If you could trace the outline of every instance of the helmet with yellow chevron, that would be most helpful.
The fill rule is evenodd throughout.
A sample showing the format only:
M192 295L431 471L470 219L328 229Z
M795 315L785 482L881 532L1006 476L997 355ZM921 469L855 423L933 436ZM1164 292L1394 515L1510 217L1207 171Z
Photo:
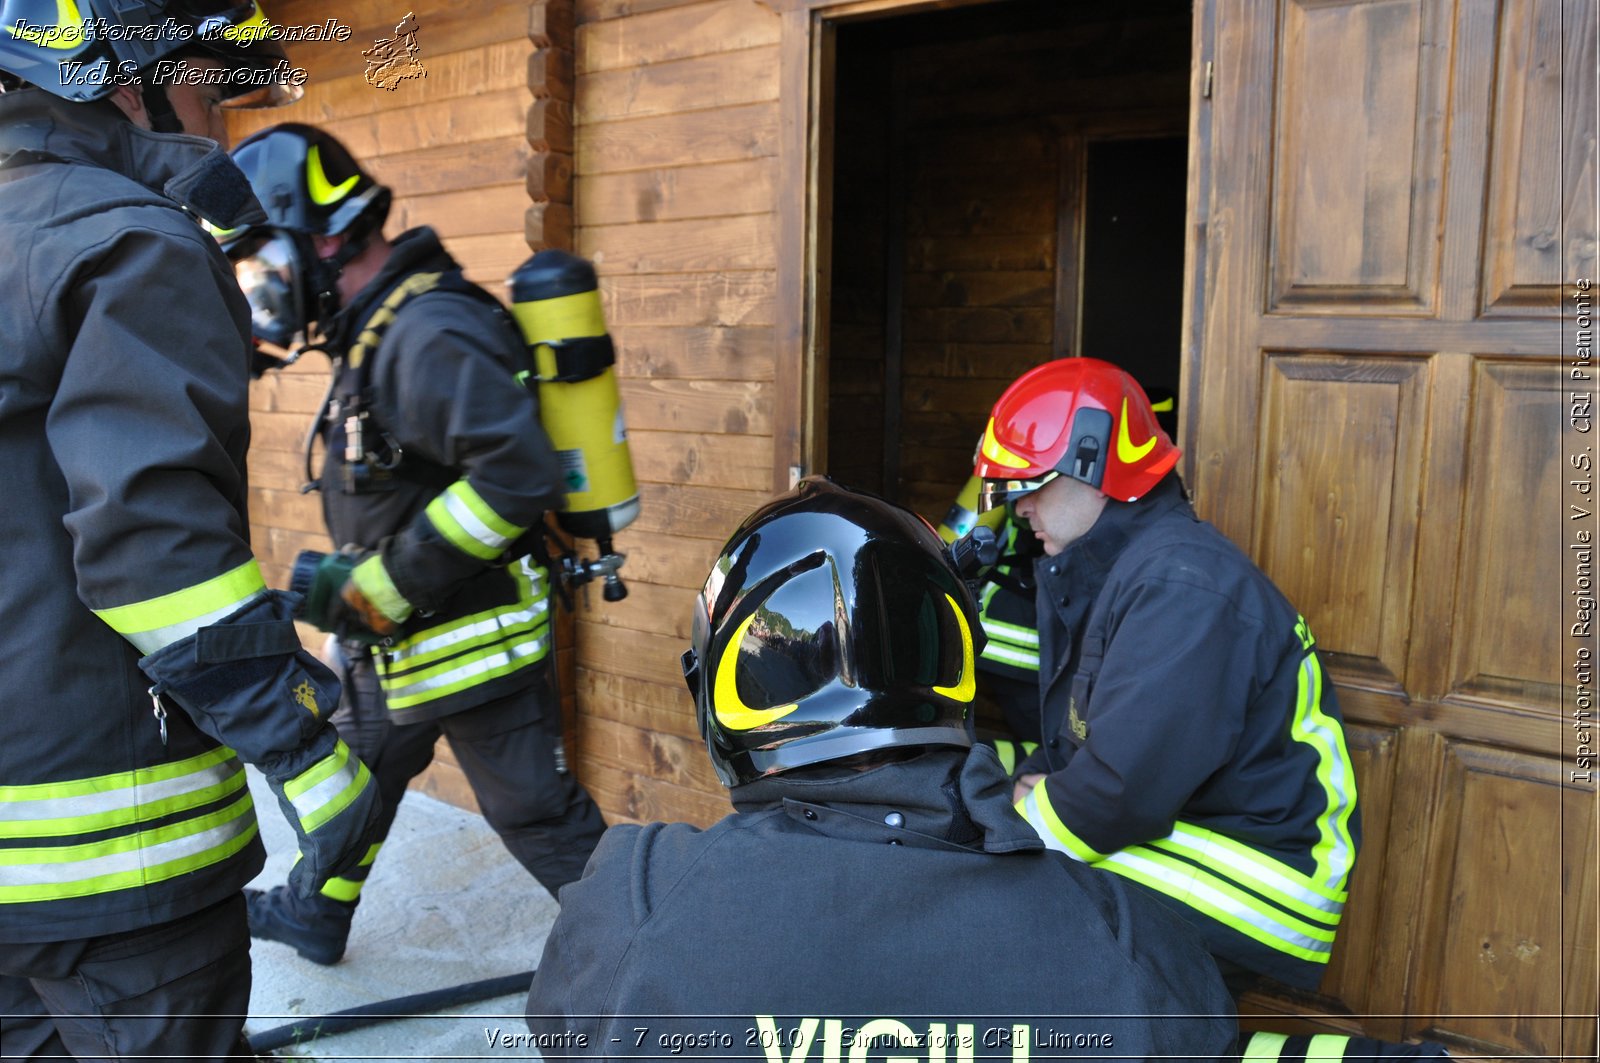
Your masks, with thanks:
M160 64L188 57L215 60L223 69L205 75L204 84L215 86L228 107L273 106L290 102L301 94L299 79L258 3L233 0L0 0L0 70L18 82L36 87L75 103L106 98L120 85L142 84L157 131L176 132L179 128L160 99L163 83L188 73L163 74Z
M213 233L231 259L252 309L252 327L256 338L286 349L294 345L310 324L327 321L338 308L337 283L341 270L385 224L392 201L391 189L374 181L339 140L316 126L285 122L254 133L233 150L233 159L248 179L268 218L262 225ZM317 254L312 237L343 236L338 251L326 259Z
M691 646L681 662L713 764L724 785L735 786L780 773L885 751L972 744L965 722L975 693L975 660L984 640L974 604L934 529L921 517L875 496L849 490L823 477L807 477L793 490L751 513L724 546L696 602Z
M1127 372L1110 363L1092 358L1067 358L1044 363L1017 379L997 400L979 448L974 473L984 482L980 509L986 510L1036 490L1060 475L1089 484L1111 499L1128 503L1144 496L1174 468L1181 453L1161 426L1142 387Z

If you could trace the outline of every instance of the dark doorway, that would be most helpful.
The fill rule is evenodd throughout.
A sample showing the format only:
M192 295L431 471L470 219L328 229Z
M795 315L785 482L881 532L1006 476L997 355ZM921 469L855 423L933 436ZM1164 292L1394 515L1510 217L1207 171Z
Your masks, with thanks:
M1064 4L1056 0L1003 0L976 6L838 25L835 40L827 306L825 416L824 471L854 486L877 491L938 520L969 474L973 449L994 399L1015 376L1053 357L1104 350L1154 387L1178 390L1191 22L1188 2Z
M1176 395L1179 382L1187 141L1177 137L1094 141L1088 145L1085 171L1083 276L1079 353L1112 361L1122 365L1150 391Z

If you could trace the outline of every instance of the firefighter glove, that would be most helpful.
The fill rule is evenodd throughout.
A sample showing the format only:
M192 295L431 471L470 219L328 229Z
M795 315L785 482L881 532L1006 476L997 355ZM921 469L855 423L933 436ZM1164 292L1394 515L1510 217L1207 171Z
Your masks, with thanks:
M160 716L167 704L176 704L200 730L261 769L300 840L302 856L290 880L303 897L315 892L329 877L357 866L372 843L378 811L376 788L366 767L352 754L326 720L339 700L339 684L333 673L303 649L291 619L299 597L268 590L222 620L174 642L139 661L141 669L154 681L150 690Z
M378 789L366 765L354 755L332 726L326 726L311 744L261 766L283 814L297 835L300 856L288 875L289 886L302 898L310 899L330 878L356 870L376 841L379 807Z

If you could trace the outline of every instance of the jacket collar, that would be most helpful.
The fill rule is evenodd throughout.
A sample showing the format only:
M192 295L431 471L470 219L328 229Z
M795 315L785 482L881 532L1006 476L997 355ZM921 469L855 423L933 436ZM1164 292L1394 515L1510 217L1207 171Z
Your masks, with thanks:
M110 102L70 103L38 88L0 94L0 168L52 161L95 166L116 172L165 197L221 229L262 222L266 218L243 173L216 142L194 135L156 133L129 122Z
M1042 557L1035 562L1036 572L1041 582L1056 587L1071 588L1075 598L1094 598L1119 556L1138 532L1167 513L1179 511L1193 515L1181 482L1176 474L1169 474L1148 493L1133 503L1109 501L1091 529L1054 558Z
M978 746L969 751L935 750L908 761L893 762L864 771L833 774L790 773L756 781L733 789L731 797L740 813L780 808L791 821L823 834L846 840L990 853L1034 852L1044 844L1010 804L1011 785L992 747Z
M448 271L460 267L444 248L435 231L426 225L405 231L393 240L391 252L376 275L333 317L329 327L330 348L341 353L351 346L373 310L396 284L412 273L424 271Z

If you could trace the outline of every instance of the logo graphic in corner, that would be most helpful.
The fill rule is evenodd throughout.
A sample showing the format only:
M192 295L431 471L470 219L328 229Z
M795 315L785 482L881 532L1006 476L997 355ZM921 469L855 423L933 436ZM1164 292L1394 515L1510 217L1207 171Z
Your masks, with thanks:
M1086 741L1088 730L1086 721L1080 716L1075 698L1069 698L1069 707L1068 725L1072 734L1080 743Z
M309 681L304 679L291 691L296 702L308 710L315 717L320 718L320 710L316 698L316 689Z
M1117 454L1119 461L1125 464L1133 464L1144 458L1155 445L1156 437L1153 433L1144 443L1136 445L1132 443L1128 430L1128 399L1124 396L1121 407L1117 440Z
M408 12L396 26L394 38L377 40L373 47L361 52L368 62L364 75L368 85L394 91L402 80L426 77L426 71L418 58L419 51L417 41L418 24L413 12Z

